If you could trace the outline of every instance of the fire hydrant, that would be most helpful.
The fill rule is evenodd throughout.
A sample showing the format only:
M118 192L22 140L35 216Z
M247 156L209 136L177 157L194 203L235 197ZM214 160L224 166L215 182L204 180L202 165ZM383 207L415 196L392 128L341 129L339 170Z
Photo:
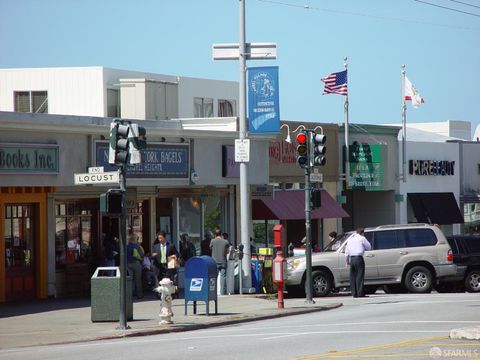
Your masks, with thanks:
M160 325L169 324L174 323L171 319L174 315L172 311L172 296L177 290L177 288L169 278L164 278L159 282L159 286L152 291L154 291L161 295L161 306L159 316L161 318Z

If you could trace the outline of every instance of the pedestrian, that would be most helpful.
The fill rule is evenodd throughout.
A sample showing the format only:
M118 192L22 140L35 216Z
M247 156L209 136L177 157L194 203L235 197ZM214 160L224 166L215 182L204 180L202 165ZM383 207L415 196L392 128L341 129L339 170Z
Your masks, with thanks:
M146 252L142 263L142 274L146 283L150 290L158 286L158 283L155 283L155 276L153 266L150 257L151 256L150 252Z
M220 229L215 229L215 238L211 240L210 246L213 260L215 260L219 274L220 280L220 295L224 295L226 290L226 271L227 255L230 245L228 241L222 237L222 233Z
M181 235L180 240L180 256L183 263L185 263L192 257L196 256L196 250L194 245L191 241L187 233L185 233Z
M142 264L144 255L142 250L137 241L137 236L132 233L129 237L127 248L127 268L129 273L132 277L133 285L133 292L139 299L143 298L142 273Z
M170 280L175 281L176 267L171 265L176 263L178 259L179 255L174 245L166 241L166 234L163 230L157 233L157 237L158 243L156 240L153 247L152 256L154 260L155 271L155 275L157 283L162 279L167 276Z
M353 297L366 297L363 287L365 272L364 252L371 249L371 245L370 244L364 235L364 228L358 228L356 233L349 237L345 249L345 253L347 266L350 265L350 284L351 292Z
M201 242L201 255L204 256L212 256L210 245L212 238L211 232L207 230L204 234L204 238Z
M329 236L329 241L331 242L335 240L336 240L337 236L337 232L333 231L331 232L330 232L328 236Z

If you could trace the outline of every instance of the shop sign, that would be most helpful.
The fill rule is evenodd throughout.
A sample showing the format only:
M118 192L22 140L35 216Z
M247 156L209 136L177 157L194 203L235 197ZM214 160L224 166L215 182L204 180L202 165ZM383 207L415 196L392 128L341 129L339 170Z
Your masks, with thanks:
M0 144L0 173L59 173L59 145L41 144L2 143L1 143Z
M350 181L349 188L358 189L362 189L368 191L382 190L383 181L382 160L382 150L383 146L379 144L354 144L349 147L350 173Z
M274 199L274 189L273 185L252 185L250 191L252 200L253 199Z
M440 176L454 175L454 169L455 161L447 161L425 160L409 160L409 175L431 175L435 176L442 175Z
M189 155L190 147L188 143L180 143L176 144L172 143L152 143L147 145L146 149L141 150L142 163L128 166L128 178L137 178L174 179L189 179ZM96 167L103 166L106 171L114 171L118 169L117 166L109 164L108 160L109 154L109 146L108 142L103 142L95 141L96 151Z
M285 141L269 141L269 162L272 164L296 164L296 145Z

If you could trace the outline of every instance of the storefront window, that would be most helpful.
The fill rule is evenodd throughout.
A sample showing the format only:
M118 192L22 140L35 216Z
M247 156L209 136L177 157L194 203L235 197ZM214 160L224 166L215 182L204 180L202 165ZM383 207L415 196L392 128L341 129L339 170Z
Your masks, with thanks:
M33 265L34 245L33 222L31 218L33 216L32 205L7 205L5 208L4 237L5 241L5 262L7 268L29 268Z
M480 235L480 203L464 203L464 234L471 234Z
M200 246L201 234L201 201L199 197L193 197L189 198L180 198L179 201L179 235L183 234L187 234L192 242L198 250ZM178 243L175 240L174 243Z
M67 264L82 262L90 262L92 255L92 226L91 211L88 209L82 209L82 205L77 203L58 203L56 206L56 231L55 242L56 264L57 269L62 268Z

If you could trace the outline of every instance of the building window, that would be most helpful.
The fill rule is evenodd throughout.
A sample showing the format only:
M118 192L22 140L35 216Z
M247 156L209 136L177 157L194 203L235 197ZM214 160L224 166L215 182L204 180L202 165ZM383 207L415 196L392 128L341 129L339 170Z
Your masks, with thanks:
M194 117L197 118L213 117L214 116L213 109L213 99L209 98L199 98L195 97L194 100Z
M115 89L107 89L107 117L120 117L120 103L119 90Z
M81 262L90 262L92 255L92 228L91 211L88 207L84 207L82 203L69 202L67 203L57 203L55 207L56 223L55 248L56 258L56 269L63 268L65 264Z
M43 113L48 113L48 96L47 91L15 91L14 94L14 111L17 112Z
M218 100L218 116L221 117L229 117L236 116L236 101L234 100Z

